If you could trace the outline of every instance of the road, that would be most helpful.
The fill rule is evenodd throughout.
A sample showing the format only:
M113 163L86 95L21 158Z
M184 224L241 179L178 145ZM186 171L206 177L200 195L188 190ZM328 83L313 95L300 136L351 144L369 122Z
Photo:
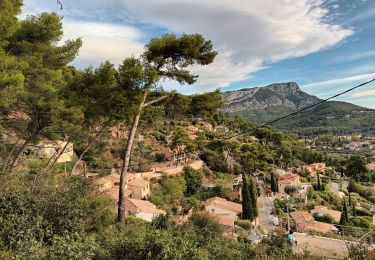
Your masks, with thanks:
M272 222L273 218L272 212L274 208L273 204L273 200L272 198L268 198L265 192L262 182L259 182L260 192L260 196L259 196L257 201L259 212L258 221L257 225L263 232L267 234L271 232L276 227L274 227Z

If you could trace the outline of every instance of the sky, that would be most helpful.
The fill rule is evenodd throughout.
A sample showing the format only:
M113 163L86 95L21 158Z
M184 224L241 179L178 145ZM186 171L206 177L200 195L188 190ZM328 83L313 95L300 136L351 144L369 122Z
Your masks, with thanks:
M97 66L102 62L108 60L117 65L126 57L140 55L149 40L167 33L200 33L212 41L219 54L214 63L203 67L193 67L190 69L200 77L195 85L181 85L171 82L163 82L164 89L175 89L184 94L208 92L219 88L224 91L263 86L278 82L296 81L303 90L310 94L325 98L375 77L375 0L191 0L61 0L63 9L53 0L24 0L23 17L44 12L55 12L63 17L64 40L81 37L83 41L83 45L73 65L82 68L90 65ZM375 109L375 82L336 99Z

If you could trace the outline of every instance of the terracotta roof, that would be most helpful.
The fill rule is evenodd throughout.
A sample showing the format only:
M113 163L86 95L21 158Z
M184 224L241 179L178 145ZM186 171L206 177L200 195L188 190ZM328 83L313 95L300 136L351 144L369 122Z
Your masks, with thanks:
M279 181L283 180L287 180L294 181L299 178L299 175L291 173L283 176L281 176L279 177Z
M214 197L209 199L204 202L204 206L206 207L210 206L228 210L231 211L238 213L236 214L242 213L242 205L237 203L231 202L223 198L218 197Z
M145 200L141 200L128 198L125 200L127 200L134 205L137 209L137 211L147 213L160 214L164 214L165 212L165 211L157 209L155 205L154 204L150 202Z
M310 221L314 220L314 219L310 213L306 211L294 211L296 212L291 212L289 213L291 217L297 224L303 222Z
M129 181L128 180L127 184L133 186L140 187L144 187L148 185L149 183L148 181L141 179L133 179Z
M309 230L312 230L317 231L323 233L328 233L333 231L337 231L337 229L334 225L327 223L315 221L310 221L308 222L302 223L297 225L297 228L299 232L305 232Z
M235 224L234 220L228 217L220 215L214 215L214 219L220 224L226 226L233 227L235 226L234 222Z
M113 186L113 187L105 191L104 190L104 195L105 194L112 198L113 200L118 201L119 191L119 186ZM125 192L125 197L126 197L132 194L134 192L131 190L126 189Z
M328 209L327 207L323 206L315 206L313 210L311 210L311 214L315 214L316 213L320 214L327 215L331 216L336 222L339 222L341 217L341 212L339 211Z

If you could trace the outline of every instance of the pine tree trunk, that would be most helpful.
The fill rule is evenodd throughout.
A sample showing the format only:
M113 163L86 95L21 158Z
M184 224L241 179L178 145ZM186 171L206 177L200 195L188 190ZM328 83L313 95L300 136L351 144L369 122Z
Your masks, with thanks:
M11 160L13 153L14 152L16 147L20 140L20 138L18 138L18 139L14 145L13 146L9 154L10 155L8 155L3 167L2 172L5 172L7 169L8 165Z
M10 167L10 172L12 172L16 166L17 166L20 159L22 155L27 147L29 143L37 137L38 137L41 132L43 129L42 127L41 129L37 129L36 132L31 135L23 144L17 154Z
M89 150L94 143L98 141L101 136L106 128L106 125L103 125L102 129L100 131L96 136L97 137L92 138L87 145L84 150L79 157L75 163L70 173L70 175L74 174L76 169L83 158Z
M120 176L119 196L118 205L118 210L117 221L120 222L124 218L125 214L125 210L124 206L125 202L125 178L128 171L130 160L132 148L133 143L140 119L142 110L144 106L147 96L148 92L145 89L142 100L139 106L137 115L134 118L132 126L130 131L128 135L128 137L123 163Z
M66 142L66 143L59 151L56 155L55 157L54 155L54 159L52 163L49 162L46 167L45 170L46 171L48 171L53 168L56 163L61 156L64 152L66 148L69 144L71 140L71 138L69 137Z

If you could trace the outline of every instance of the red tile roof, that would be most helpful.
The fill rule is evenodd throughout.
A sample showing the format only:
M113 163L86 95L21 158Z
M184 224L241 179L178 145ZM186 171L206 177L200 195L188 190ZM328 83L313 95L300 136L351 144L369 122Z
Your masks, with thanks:
M209 199L204 202L205 207L206 207L210 206L228 210L231 211L238 213L236 214L242 213L242 205L237 203L231 202L223 198L218 197L214 197Z

